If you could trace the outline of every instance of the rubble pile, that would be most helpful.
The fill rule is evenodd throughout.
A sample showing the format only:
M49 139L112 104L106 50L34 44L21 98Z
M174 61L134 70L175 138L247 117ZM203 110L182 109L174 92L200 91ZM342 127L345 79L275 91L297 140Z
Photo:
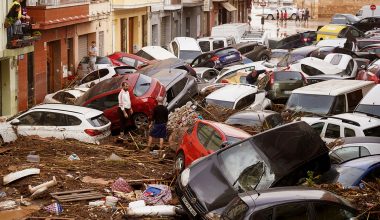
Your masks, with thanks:
M199 113L204 119L209 120L220 122L224 122L225 121L233 114L239 111L238 110L230 109L215 105L208 105L205 107L200 107L199 109Z

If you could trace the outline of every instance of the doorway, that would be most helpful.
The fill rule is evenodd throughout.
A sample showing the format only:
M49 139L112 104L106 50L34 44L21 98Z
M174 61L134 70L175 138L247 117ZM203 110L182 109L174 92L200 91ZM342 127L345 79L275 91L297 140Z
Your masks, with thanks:
M186 31L185 35L186 37L190 37L190 17L186 17L186 21L184 22L186 22L185 27L186 27Z
M121 51L123 52L127 52L127 21L129 20L125 19L121 19L120 25L121 31Z
M130 17L129 19L128 26L128 51L129 53L133 53L133 46L134 40L133 42L134 32L134 17Z
M32 52L27 54L27 73L28 91L28 96L27 107L28 109L34 106L35 102L35 97L34 78L34 52Z
M47 66L46 64L47 70L47 91L48 93L52 93L60 89L61 78L60 67L60 41L54 41L52 42L48 42L47 45Z

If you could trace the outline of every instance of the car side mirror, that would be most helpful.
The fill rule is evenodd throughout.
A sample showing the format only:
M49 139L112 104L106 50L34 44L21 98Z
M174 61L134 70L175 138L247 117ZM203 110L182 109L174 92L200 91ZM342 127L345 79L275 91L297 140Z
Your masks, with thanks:
M226 141L224 141L220 146L220 148L223 148L228 146L230 144Z
M15 119L10 122L11 125L15 125L16 126L20 124L20 120L19 119Z

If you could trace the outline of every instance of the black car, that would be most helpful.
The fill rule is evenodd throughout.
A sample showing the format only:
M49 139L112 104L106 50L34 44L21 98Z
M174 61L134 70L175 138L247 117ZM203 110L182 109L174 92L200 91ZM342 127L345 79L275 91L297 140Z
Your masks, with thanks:
M244 56L252 60L253 61L268 61L270 58L271 54L267 47L256 42L243 42L245 43L241 43L232 45L230 46L236 49Z
M359 21L359 18L354 15L350 14L335 14L332 18L332 22L331 20L330 24L339 24L350 25L354 24Z
M186 71L179 69L164 69L150 76L157 79L158 79L161 84L165 87L167 96L166 97L168 111L172 111L176 108L181 107L189 101L191 101L193 96L195 96L198 92L198 88L196 78L187 74Z
M348 219L356 217L358 212L349 202L330 192L323 190L304 187L279 187L261 191L253 191L239 194L227 206L221 217L222 220L253 220L284 219L320 220L335 219Z
M370 17L364 18L353 24L353 26L354 26L361 31L364 32L371 30L375 28L380 28L380 17L378 16L376 17Z
M282 118L280 113L268 110L259 111L255 111L245 110L246 111L241 111L233 114L224 122L227 124L233 126L245 126L250 127L256 129L265 129L273 128L275 127L283 124L283 118Z
M191 64L192 67L203 67L214 68L220 70L224 68L226 66L237 64L241 64L242 60L242 56L238 50L232 47L228 47L220 49L219 49L205 53L202 54L195 58Z
M295 185L303 178L307 176L307 171L312 171L317 175L322 173L330 169L330 160L328 154L328 149L317 133L305 122L299 121L271 129L219 150L214 153L195 161L188 167L181 174L176 185L176 192L182 205L191 217L197 219L206 219L209 212L221 214L228 203L239 193L257 190L262 190L274 187Z
M138 70L137 73L140 73L149 76L151 76L156 73L164 69L181 69L187 71L188 74L194 77L196 77L196 73L192 67L184 61L180 59L176 58L169 58L149 65L143 68Z
M298 33L284 38L278 41L275 41L271 40L269 44L271 49L291 49L298 48L310 45L316 40L317 35L316 31L305 31L307 32Z

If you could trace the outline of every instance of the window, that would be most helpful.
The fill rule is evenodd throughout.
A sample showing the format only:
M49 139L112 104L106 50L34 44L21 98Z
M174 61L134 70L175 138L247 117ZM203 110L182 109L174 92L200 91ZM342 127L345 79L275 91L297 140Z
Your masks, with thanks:
M224 48L224 41L222 40L217 40L213 41L213 50L220 49L220 48Z
M344 137L355 137L356 135L354 130L349 128L344 128Z
M72 100L76 98L71 94L67 92L59 92L55 94L52 98L62 103L66 103L70 102L70 99L72 99Z
M198 43L202 51L202 52L206 52L210 51L210 42L208 41L199 41Z
M288 204L276 207L274 212L275 214L275 219L288 220L308 220L308 205L304 203L298 203L294 204Z
M325 138L331 138L335 139L340 137L340 126L338 125L333 124L329 123L327 126L327 128L325 134Z
M330 62L332 65L339 65L339 63L340 63L343 56L340 54L336 54L336 56L335 54Z
M275 81L280 81L297 80L301 80L303 79L301 74L300 72L290 71L280 71L278 72L274 72L274 77Z
M85 78L84 77L81 83L82 83L82 84L90 82L95 80L98 79L105 77L109 73L108 69L101 69L97 70L88 74Z
M105 57L100 57L98 56L96 60L96 64L112 64L112 63L109 58Z
M66 121L66 115L58 113L50 112L45 112L43 116L43 120L42 120L41 124L45 126L66 126L68 125Z
M315 220L328 220L332 219L337 220L346 220L352 218L350 217L355 217L355 214L352 212L336 205L334 205L330 203L315 203L314 206L314 212L316 216Z
M380 137L380 126L378 126L376 127L364 130L364 132L365 136L369 136Z
M144 51L142 50L141 50L137 52L136 55L146 59L149 60L154 60L156 59Z
M101 115L99 115L89 119L87 119L92 126L96 127L100 127L106 125L110 122L102 113Z
M83 122L81 120L74 116L68 115L66 115L67 123L66 122L67 126L74 126L79 125Z
M198 124L197 132L197 136L200 143L206 148L208 140L209 140L211 136L214 131L211 127L205 124L201 123Z
M318 122L320 123L312 124L311 126L317 133L318 134L320 135L322 132L323 128L325 124L324 122Z
M174 97L175 97L180 93L181 93L186 86L188 79L189 78L185 77L183 78L174 85L173 86L172 88L174 93Z
M356 107L359 103L360 101L363 97L362 91L360 90L356 90L358 91L354 91L347 94L348 110L349 112L353 112Z
M206 148L209 150L215 151L219 149L222 144L222 139L218 132L214 132L210 139L208 144Z
M346 109L345 106L345 97L344 95L340 95L336 97L333 107L331 111L331 114L337 114L344 113Z
M333 161L337 163L342 163L342 162L357 158L370 155L370 153L367 148L366 148L362 146L347 146L349 147L345 147L337 149L331 152L330 156L332 160Z
M219 75L215 72L217 71L211 70L209 70L205 72L204 73L202 77L204 80L210 80L215 78Z
M136 63L135 65L136 60L128 57L121 57L120 60L121 62L129 66L136 67Z
M240 110L245 108L252 104L255 100L255 98L256 94L251 94L245 97L240 99L236 104L235 108L236 110Z
M228 207L226 211L227 212L224 212L221 219L224 220L243 220L245 216L246 213L249 209L248 205L238 197L239 198L234 199Z
M19 126L20 125L41 125L41 120L43 112L31 112L24 115L19 118L18 118L20 122Z
M301 65L301 70L306 74L310 76L322 75L326 74L321 71L315 68L308 65L302 64Z
M345 74L349 76L351 75L354 68L354 61L352 60L350 60L345 70Z
M102 111L106 109L110 108L116 105L118 105L118 93L116 93L100 98L99 98L88 104L87 107L96 109Z
M257 212L253 213L253 214L250 219L251 220L272 220L273 213L273 209L272 208L268 208L270 209L261 210Z
M148 76L142 75L144 74L139 74L139 77L136 83L135 87L133 91L133 94L138 97L144 95L149 89L151 85L152 78Z

